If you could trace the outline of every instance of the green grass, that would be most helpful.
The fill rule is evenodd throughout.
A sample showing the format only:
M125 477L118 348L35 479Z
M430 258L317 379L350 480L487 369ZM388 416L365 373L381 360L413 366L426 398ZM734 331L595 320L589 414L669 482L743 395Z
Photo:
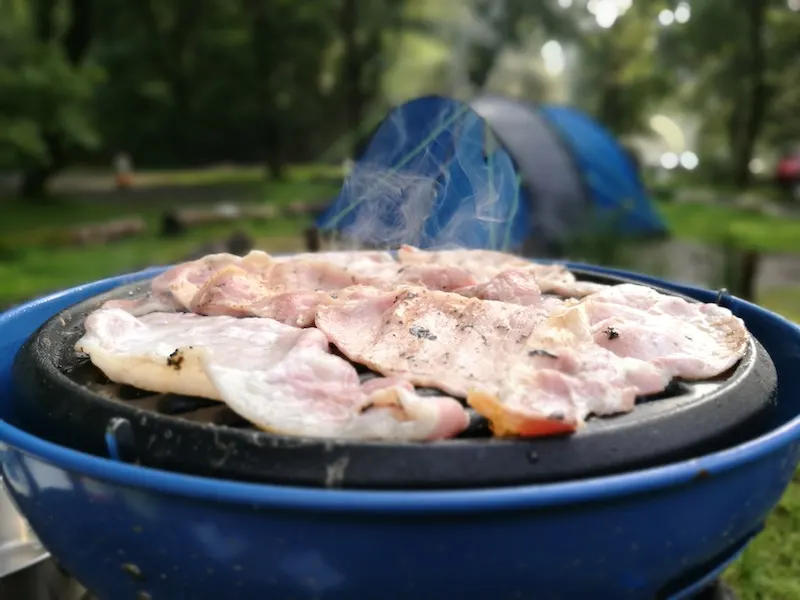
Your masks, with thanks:
M163 239L158 237L160 217L167 208L178 206L196 207L211 203L234 202L241 205L262 204L286 205L294 201L321 202L331 197L340 187L330 173L319 169L291 169L286 182L266 182L258 171L212 171L212 175L183 172L142 174L141 190L126 196L112 195L90 201L59 197L42 202L23 202L12 199L0 200L3 217L0 222L0 308L58 289L151 266L168 264L179 260L206 242L222 240L236 230L243 230L255 239L258 247L275 252L300 250L301 244L300 233L308 222L300 218L281 218L262 223L236 223L198 228L179 238ZM53 232L74 225L92 223L132 215L141 216L147 224L147 233L142 236L101 246L67 247L49 247L44 243L53 237ZM193 186L224 185L220 194L211 195L186 191ZM159 196L154 200L148 196L150 187L160 186ZM225 176L229 181L220 183Z
M671 229L677 237L714 245L730 241L742 249L771 253L800 253L800 219L765 215L753 210L699 203L669 203L661 202L658 207Z
M247 204L262 203L285 205L295 200L306 201L324 201L337 191L340 185L334 180L310 180L304 176L294 175L283 182L257 180L250 182L241 178L234 182L222 183L210 193L203 193L203 188L210 184L189 184L175 183L152 185L142 185L128 195L111 193L89 200L73 197L55 197L40 201L25 201L9 198L0 200L0 207L3 217L0 221L0 237L5 238L15 233L23 241L27 236L54 228L118 218L130 215L140 215L150 223L157 223L159 216L167 209L180 206L193 207L229 202Z
M137 172L134 176L135 187L142 188L167 186L182 187L197 187L227 185L250 185L257 188L263 185L265 172L263 168L256 166L220 165L198 169L174 169L152 170ZM54 183L56 189L86 187L86 183L90 182L89 187L97 189L111 189L114 185L114 176L107 170L77 169L65 173L59 176ZM289 181L306 182L342 179L342 170L340 166L329 165L292 165L287 168Z
M251 184L260 189L264 184L264 170L260 167L220 166L201 169L150 171L138 174L135 178L137 185L152 186L202 186L232 184ZM321 165L300 165L287 168L290 182L303 183L326 181L336 181L342 178L342 167Z
M800 323L800 285L795 285L765 290L759 294L758 303L796 323Z
M245 227L230 225L200 228L181 238L164 240L152 234L133 239L110 244L104 247L90 246L75 248L61 248L57 250L33 248L18 252L11 261L0 262L0 306L7 306L44 293L94 280L137 270L151 266L164 265L178 261L207 241L223 239L237 229L245 231L255 239L257 247L274 252L301 250L300 233L307 223L304 219L279 219L262 225L249 225Z
M748 546L743 555L726 573L726 580L736 589L742 600L791 600L800 598L800 473L799 471L778 505L768 518L765 530Z

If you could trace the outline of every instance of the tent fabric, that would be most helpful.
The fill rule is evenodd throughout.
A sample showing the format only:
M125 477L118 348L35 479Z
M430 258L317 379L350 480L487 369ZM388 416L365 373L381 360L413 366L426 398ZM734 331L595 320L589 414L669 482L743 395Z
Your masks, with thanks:
M363 155L347 178L339 195L317 221L320 230L335 230L362 243L391 246L407 243L423 248L454 246L472 248L509 249L520 246L528 234L530 204L523 197L519 178L510 154L498 144L492 131L476 112L462 102L436 96L426 96L406 103L392 111L379 127Z
M521 102L498 96L483 96L472 101L470 105L491 127L499 139L514 158L525 187L525 196L531 207L531 219L527 229L529 233L525 245L525 253L540 255L555 252L573 236L575 232L586 226L586 219L591 213L590 197L568 147L541 114Z
M624 148L609 131L586 114L568 106L545 105L539 107L539 111L561 135L571 149L585 183L589 189L595 206L600 210L615 213L617 217L615 225L622 235L658 235L667 233L667 227L656 210L640 178L636 166Z
M482 97L469 104L438 96L426 96L409 101L388 113L332 203L317 221L318 230L334 231L363 244L392 247L404 243L426 248L454 246L506 250L532 249L538 254L576 234L597 211L617 212L624 207L623 218L613 222L620 235L663 233L666 229L649 201L632 165L617 142L595 122L552 106L540 111L523 103L498 97Z

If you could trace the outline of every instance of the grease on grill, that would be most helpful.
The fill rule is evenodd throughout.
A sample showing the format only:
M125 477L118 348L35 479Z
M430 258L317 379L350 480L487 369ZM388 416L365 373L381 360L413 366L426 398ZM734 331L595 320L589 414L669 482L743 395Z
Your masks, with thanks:
M135 564L131 563L123 563L120 567L122 571L123 571L137 581L143 581L144 577L142 573L140 568Z
M543 349L535 349L529 351L528 354L529 357L539 357L537 356L545 357L553 359L557 359L558 357L557 355Z
M255 431L260 431L221 402L202 398L149 392L111 382L91 362L78 359L77 363L70 373L71 377L85 385L94 392L107 399L123 403L142 410L199 424L206 424ZM464 406L470 418L469 426L454 439L494 438L487 420L469 407L463 399L458 399ZM689 382L673 380L662 393L637 398L637 404L689 395L695 392L694 386ZM360 364L354 364L359 374L359 378L362 383L381 375ZM440 396L444 395L439 389L421 387L416 389L417 394L423 397ZM559 356L542 349L534 349L528 352L530 357L538 356L555 359ZM334 345L330 347L332 354L347 359ZM555 413L548 417L557 421L565 416ZM716 379L722 380L730 376L732 370Z
M207 407L220 406L219 402L213 400L200 398L168 394L164 394L155 398L155 408L160 414L173 415L184 414L202 409Z
M167 359L167 365L173 368L177 371L181 369L185 358L183 353L183 349L177 348Z
M668 385L662 392L637 398L637 404L644 403L681 396L692 393L692 388L680 380L674 379Z
M426 339L432 341L436 340L437 336L428 329L422 326L414 325L409 330L410 333L416 337L422 339Z

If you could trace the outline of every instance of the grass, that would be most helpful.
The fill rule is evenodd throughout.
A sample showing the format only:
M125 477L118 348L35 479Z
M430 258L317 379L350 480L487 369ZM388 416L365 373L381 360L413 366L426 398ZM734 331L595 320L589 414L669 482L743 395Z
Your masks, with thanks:
M743 600L788 600L800 598L800 472L798 472L778 505L768 518L765 529L747 548L742 556L727 572L725 577ZM740 248L767 253L800 254L800 219L783 218L765 215L752 211L721 206L696 203L660 203L661 212L677 237L710 244L719 244L730 241ZM762 291L759 295L759 304L800 324L800 282L787 282L786 286Z
M658 207L671 229L678 237L690 239L709 244L722 244L729 240L742 249L758 251L766 253L800 253L800 219L766 215L753 210L692 202L678 203L661 203Z
M0 222L0 307L7 306L41 294L93 280L140 269L148 266L168 264L179 260L209 241L223 239L235 230L241 230L249 234L260 248L275 252L299 250L302 244L299 234L308 222L300 218L281 218L262 223L229 224L198 228L179 238L163 239L158 237L160 218L165 210L180 205L194 207L209 203L232 202L243 205L258 203L285 205L293 201L321 202L332 196L339 189L325 173L308 169L292 169L286 182L265 182L261 176L254 178L255 171L229 173L224 170L193 176L191 172L145 174L138 182L142 189L127 196L110 193L90 200L59 197L42 202L22 202L10 199L0 200L3 217ZM102 246L66 247L55 248L44 246L43 241L52 238L54 231L68 226L97 222L132 215L142 216L148 227L146 235ZM217 194L192 194L186 187L204 187L209 185L220 186ZM158 196L154 199L150 191L158 185Z
M178 239L162 240L151 234L135 239L111 244L102 248L95 246L54 250L39 248L26 249L20 252L10 261L0 262L0 280L3 284L0 294L0 305L10 305L41 294L89 281L138 270L149 266L164 265L178 261L210 239L221 239L230 234L236 228L230 225L219 227L205 227ZM255 239L257 246L275 252L299 251L301 242L298 234L307 223L301 219L279 219L263 225L252 225L241 228Z
M796 285L764 290L759 296L759 304L779 314L796 323L800 323L800 288Z
M0 222L0 307L57 289L150 266L175 262L207 241L228 235L236 225L214 226L191 231L184 237L167 240L157 238L159 216L167 207L225 201L285 204L293 200L322 202L338 190L337 169L315 168L293 168L286 182L264 182L260 170L220 167L202 171L167 171L140 174L137 179L141 192L126 198L114 193L110 181L100 184L101 191L91 199L58 198L45 204L0 201L3 217ZM727 572L726 579L734 585L743 600L787 600L800 597L800 475L769 518L766 530L750 545L741 559ZM800 220L768 216L748 210L697 203L661 203L659 208L677 237L716 245L733 239L738 246L767 253L800 253ZM47 249L39 243L55 228L130 215L141 215L150 227L146 236L101 247ZM250 223L243 228L255 238L258 247L274 252L299 250L301 243L298 235L307 222L301 219L278 219L262 224ZM764 292L759 298L761 304L800 323L800 283L785 287ZM68 177L62 193L69 193Z
M742 600L790 600L800 598L800 472L798 472L779 504L768 517L765 530L748 546L743 555L726 573L726 579L736 590Z
M251 186L257 189L264 185L264 170L257 166L219 165L200 169L168 169L137 172L134 177L136 186L140 188L169 187L182 187L195 188L225 185ZM54 183L56 191L79 188L106 189L114 189L114 176L106 170L97 171L86 169L68 172L59 177ZM332 165L295 165L288 168L289 181L308 183L308 182L341 179L342 171L341 167Z
M169 207L224 202L286 204L294 200L322 201L336 192L341 171L335 167L316 166L292 167L285 182L265 182L261 169L222 166L204 170L160 171L139 173L136 177L137 189L128 196L114 191L112 178L106 174L67 174L56 187L59 192L72 193L82 184L88 189L79 197L58 197L45 203L0 200L3 217L0 221L0 281L0 307L55 289L149 265L173 262L209 239L218 239L230 232L232 226L200 229L181 239L167 241L156 238L160 215ZM800 253L800 220L786 219L737 208L685 202L675 203L661 202L660 210L677 236L712 244L733 240L737 246L767 252ZM145 237L113 244L105 248L97 247L47 249L45 242L56 229L131 215L141 216L147 223L150 233ZM268 249L279 240L285 241L297 235L305 223L298 220L283 220L264 224L249 224L245 229ZM782 295L774 294L769 298L781 311L799 313Z

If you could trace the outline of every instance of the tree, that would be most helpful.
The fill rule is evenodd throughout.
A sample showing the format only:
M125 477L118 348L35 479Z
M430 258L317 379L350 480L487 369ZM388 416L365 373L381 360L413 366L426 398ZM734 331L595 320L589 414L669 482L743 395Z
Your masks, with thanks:
M197 55L196 50L197 40L210 3L206 0L175 0L164 2L157 0L138 0L130 3L145 32L147 41L145 48L150 51L151 64L165 83L170 97L171 117L167 126L174 150L178 154L185 153L191 143L189 133L192 123L194 86L196 81L193 77Z
M489 35L482 40L472 44L469 51L468 66L468 77L475 89L482 90L486 84L501 52L507 47L517 47L524 38L536 34L558 38L564 41L575 39L578 33L577 22L574 17L574 13L561 9L555 2L532 2L528 0L473 0L471 4L473 14L477 16L487 29Z
M4 59L0 66L0 88L4 91L0 97L0 160L22 170L21 195L27 197L42 197L49 178L68 163L69 153L75 149L96 147L99 141L90 116L89 108L94 87L102 73L97 66L86 60L92 37L92 0L40 0L30 3L19 0L4 0L0 5L0 54Z
M128 149L142 166L196 165L221 160L262 162L270 175L280 177L286 162L295 159L307 160L340 126L341 110L334 97L336 69L331 56L337 37L337 0L321 0L310 5L296 0L201 0L197 3L184 0L144 0L143 4L121 0L104 0L96 56L113 76L95 95L96 108L109 147Z
M782 146L787 143L796 143L800 137L800 78L800 11L784 10L771 10L767 16L770 30L769 51L769 67L767 79L771 95L766 117L762 139L768 147Z
M389 67L387 59L390 37L404 25L405 0L377 0L367 3L356 0L341 0L339 11L339 31L342 41L342 51L339 61L338 86L341 103L344 113L347 132L358 133L363 127L369 106L381 97L383 74ZM355 155L359 136L353 134L350 154Z
M692 17L689 22L666 33L663 38L662 57L668 66L686 71L685 98L691 109L706 117L705 135L711 137L722 132L727 151L729 177L732 183L744 189L751 183L750 164L756 147L770 115L779 116L774 112L793 95L796 88L798 39L800 35L798 16L781 0L715 0L715 2L692 3ZM791 120L791 110L781 113Z
M293 137L311 135L315 126L323 126L321 118L331 109L325 106L330 97L320 83L335 32L335 5L332 1L322 0L311 5L298 1L284 0L266 3L262 0L244 0L245 16L250 23L249 40L254 68L254 89L260 105L258 120L261 136L261 147L271 174L277 178L283 177L283 167L287 158L286 146Z
M649 108L665 99L674 86L673 73L658 66L652 48L656 45L658 4L641 0L635 3L608 28L598 27L593 18L583 22L584 34L576 38L580 59L576 87L574 94L577 103L619 136L636 132L644 127L644 120Z

